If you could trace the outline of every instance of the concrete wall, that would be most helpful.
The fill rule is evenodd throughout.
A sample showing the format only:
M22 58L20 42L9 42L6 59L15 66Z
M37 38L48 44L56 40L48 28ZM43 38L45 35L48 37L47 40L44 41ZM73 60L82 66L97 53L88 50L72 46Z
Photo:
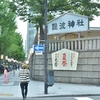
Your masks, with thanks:
M96 51L79 51L79 55L78 62L77 70L71 71L69 70L65 71L67 70L63 71L59 70L60 71L54 71L54 81L57 82L75 83L84 84L98 84L96 85L100 84L100 50ZM32 58L33 58L33 64L31 64L31 68L32 66L31 71L32 79L37 80L44 80L44 55L36 55L34 54ZM51 53L48 53L48 70L52 69L52 64Z

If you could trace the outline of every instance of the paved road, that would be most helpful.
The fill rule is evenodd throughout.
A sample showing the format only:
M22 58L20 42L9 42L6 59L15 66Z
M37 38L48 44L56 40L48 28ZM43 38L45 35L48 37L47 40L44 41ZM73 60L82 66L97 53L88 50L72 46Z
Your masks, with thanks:
M81 97L50 97L36 98L28 98L25 100L100 100L100 96L83 96ZM10 99L6 98L7 99L0 98L0 100L24 100L21 98L8 98Z

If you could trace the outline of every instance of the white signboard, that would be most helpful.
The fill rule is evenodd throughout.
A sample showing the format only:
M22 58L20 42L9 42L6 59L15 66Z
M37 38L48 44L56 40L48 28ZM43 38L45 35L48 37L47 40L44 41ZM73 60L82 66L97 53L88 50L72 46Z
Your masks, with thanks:
M38 55L42 55L44 53L41 51L36 51L35 54Z
M68 13L65 14L53 20L48 23L48 35L57 34L69 33L74 32L78 32L85 31L89 30L89 24L88 17L80 15L79 15Z
M64 49L60 50L56 52L52 53L52 60L53 70L76 70L77 68L78 54L78 52L72 51L67 49Z

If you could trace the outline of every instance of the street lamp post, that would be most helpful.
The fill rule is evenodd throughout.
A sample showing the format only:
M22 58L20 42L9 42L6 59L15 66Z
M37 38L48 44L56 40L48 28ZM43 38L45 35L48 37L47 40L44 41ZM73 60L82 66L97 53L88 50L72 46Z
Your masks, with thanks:
M48 81L47 76L48 78L47 69L47 63L48 65L47 60L48 62L47 57L47 0L45 0L45 36L44 34L45 38L45 66L44 77L45 75L44 79L45 77L44 82L44 93L47 94L48 94L48 84L47 83Z

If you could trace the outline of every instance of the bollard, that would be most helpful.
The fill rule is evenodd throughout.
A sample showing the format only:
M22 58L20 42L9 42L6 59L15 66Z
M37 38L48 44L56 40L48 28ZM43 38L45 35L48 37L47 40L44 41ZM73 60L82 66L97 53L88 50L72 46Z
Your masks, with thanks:
M48 86L53 86L54 84L54 71L53 70L49 70L48 73Z

